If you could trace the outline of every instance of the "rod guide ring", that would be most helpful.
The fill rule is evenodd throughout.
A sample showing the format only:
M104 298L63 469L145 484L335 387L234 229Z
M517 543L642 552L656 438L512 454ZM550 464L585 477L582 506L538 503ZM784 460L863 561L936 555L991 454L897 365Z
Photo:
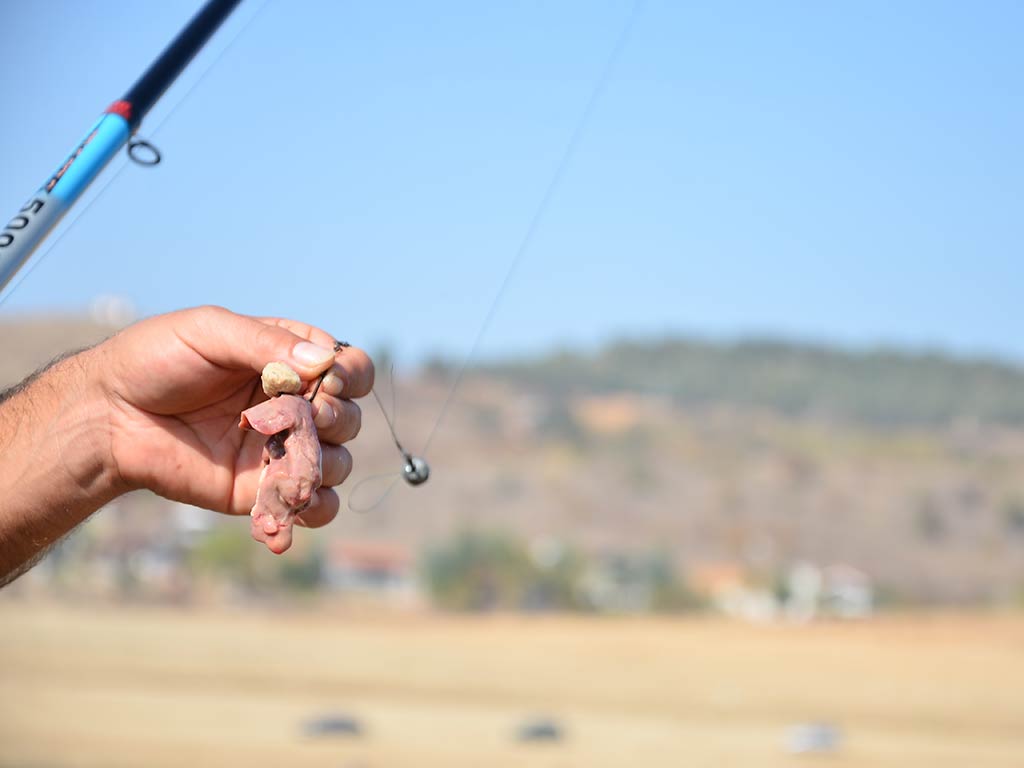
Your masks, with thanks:
M162 159L161 155L158 149L146 140L142 139L133 139L128 142L127 148L127 152L131 160L140 165L147 166L154 166L160 163Z

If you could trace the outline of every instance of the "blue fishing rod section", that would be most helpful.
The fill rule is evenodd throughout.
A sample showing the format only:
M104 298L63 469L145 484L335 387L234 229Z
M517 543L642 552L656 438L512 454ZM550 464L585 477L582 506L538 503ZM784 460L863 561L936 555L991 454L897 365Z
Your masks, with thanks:
M112 103L57 169L0 232L0 290L4 289L57 224L109 162L131 139L145 116L235 8L242 0L209 0L121 99ZM149 162L159 162L159 155L152 151Z

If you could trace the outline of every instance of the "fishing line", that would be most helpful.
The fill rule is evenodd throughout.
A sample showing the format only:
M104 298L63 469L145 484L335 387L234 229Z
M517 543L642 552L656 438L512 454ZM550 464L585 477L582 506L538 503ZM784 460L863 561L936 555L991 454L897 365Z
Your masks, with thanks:
M391 396L391 424L393 433L398 423L397 408L397 388L395 382L395 364L392 362L389 367L389 377Z
M24 268L0 298L1 308L43 261L49 256L68 233L72 231L85 214L102 198L114 182L132 164L125 159L94 196L83 206L79 208L74 217L47 245L45 249ZM228 52L270 4L273 0L264 0L220 50L210 63L192 83L178 101L169 109L152 130L146 130L150 137L155 136L177 111L194 93L198 87L220 63ZM149 166L158 164L162 158L160 152L145 139L139 139L133 136L127 147L127 156L138 165ZM148 162L136 154L132 147L145 147L155 153L156 162Z
M402 445L397 435L393 419L388 413L375 387L371 387L371 392L377 403L388 427L394 444L405 461L406 465L403 471L408 482L413 485L417 485L426 481L429 476L429 468L423 459L412 456ZM330 370L330 368L319 376L307 399L312 403ZM336 354L351 346L348 342L335 340L332 351ZM390 374L392 393L392 412L394 412L395 405L394 394L394 369L393 364L390 369Z
M403 456L407 456L407 451L403 448L397 435L394 424L375 389L372 389L371 391L379 407L389 429L392 438L395 445Z
M393 422L375 389L371 391L389 428L393 442L404 460L403 475L407 482L412 485L420 485L428 480L430 471L429 466L424 459L414 456L403 447L397 435Z
M477 357L480 345L490 325L519 265L531 247L536 234L574 155L584 136L619 59L630 37L646 0L634 0L632 7L596 81L578 121L566 144L559 160L522 237L491 304L444 400L438 416L424 444L423 453L427 453L461 385L470 363Z
M524 233L466 356L460 366L424 445L423 454L427 453L461 385L469 365L477 356L481 342L492 321L518 267L530 249L542 221L580 143L589 125L643 6L643 0L634 0L632 7L591 91L584 108L567 142ZM350 492L348 504L353 511L366 511L378 505L390 492L399 478L393 472L362 479ZM402 476L410 485L420 485L428 479L430 470L425 459L411 455L401 444L394 425L377 392L373 388L372 393L386 421L393 441L404 461ZM361 488L383 479L391 479L390 485L372 503L365 507L354 500ZM392 388L394 383L392 370Z
M585 134L643 7L644 0L634 0L619 34L597 77L581 114L567 142L508 266L467 354L459 368L424 445L423 454L427 453L460 388L468 367L478 354L481 342L490 325L519 265L529 251L549 207ZM367 511L380 504L393 488L398 478L393 472L364 478L350 491L348 505L354 511ZM401 475L410 485L420 485L428 479L430 469L425 459L411 455L401 444L392 421L375 389L373 394L388 425L391 436L405 463ZM389 486L368 506L359 505L355 500L359 489L383 479L391 479Z
M413 455L403 447L398 436L396 427L397 419L397 401L394 370L394 363L389 367L389 378L391 394L391 409L390 416L375 386L370 390L389 429L393 442L404 462L401 473L390 472L370 476L362 479L353 486L348 497L348 507L355 512L367 512L381 504L394 488L399 478L403 478L410 485L420 485L428 480L430 473L430 467L424 459ZM381 480L390 481L377 495L369 493L375 486L379 489ZM362 496L368 496L364 503L359 500Z

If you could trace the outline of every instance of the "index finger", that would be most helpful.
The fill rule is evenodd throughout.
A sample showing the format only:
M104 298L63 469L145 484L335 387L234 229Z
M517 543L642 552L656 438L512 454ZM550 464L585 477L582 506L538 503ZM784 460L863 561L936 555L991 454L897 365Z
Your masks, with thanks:
M324 330L306 323L285 318L265 317L255 318L266 325L284 328L292 333L320 346L331 348L335 342L335 338Z
M335 361L323 383L324 391L336 397L348 399L366 396L370 393L374 382L374 367L372 361L364 351L356 347L346 345L335 354ZM318 345L331 348L336 340L332 335L321 329L301 322L283 318L260 318L261 322L281 327Z

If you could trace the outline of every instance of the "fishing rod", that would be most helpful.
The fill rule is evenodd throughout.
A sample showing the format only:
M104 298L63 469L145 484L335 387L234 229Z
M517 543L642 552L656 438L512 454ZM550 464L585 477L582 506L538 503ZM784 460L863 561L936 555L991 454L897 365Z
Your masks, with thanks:
M133 138L145 116L242 0L209 0L164 50L121 99L114 101L94 124L84 138L45 183L7 224L0 234L0 292L7 286L19 270L115 155L127 144L129 157L145 166L160 163L160 153L146 141Z

